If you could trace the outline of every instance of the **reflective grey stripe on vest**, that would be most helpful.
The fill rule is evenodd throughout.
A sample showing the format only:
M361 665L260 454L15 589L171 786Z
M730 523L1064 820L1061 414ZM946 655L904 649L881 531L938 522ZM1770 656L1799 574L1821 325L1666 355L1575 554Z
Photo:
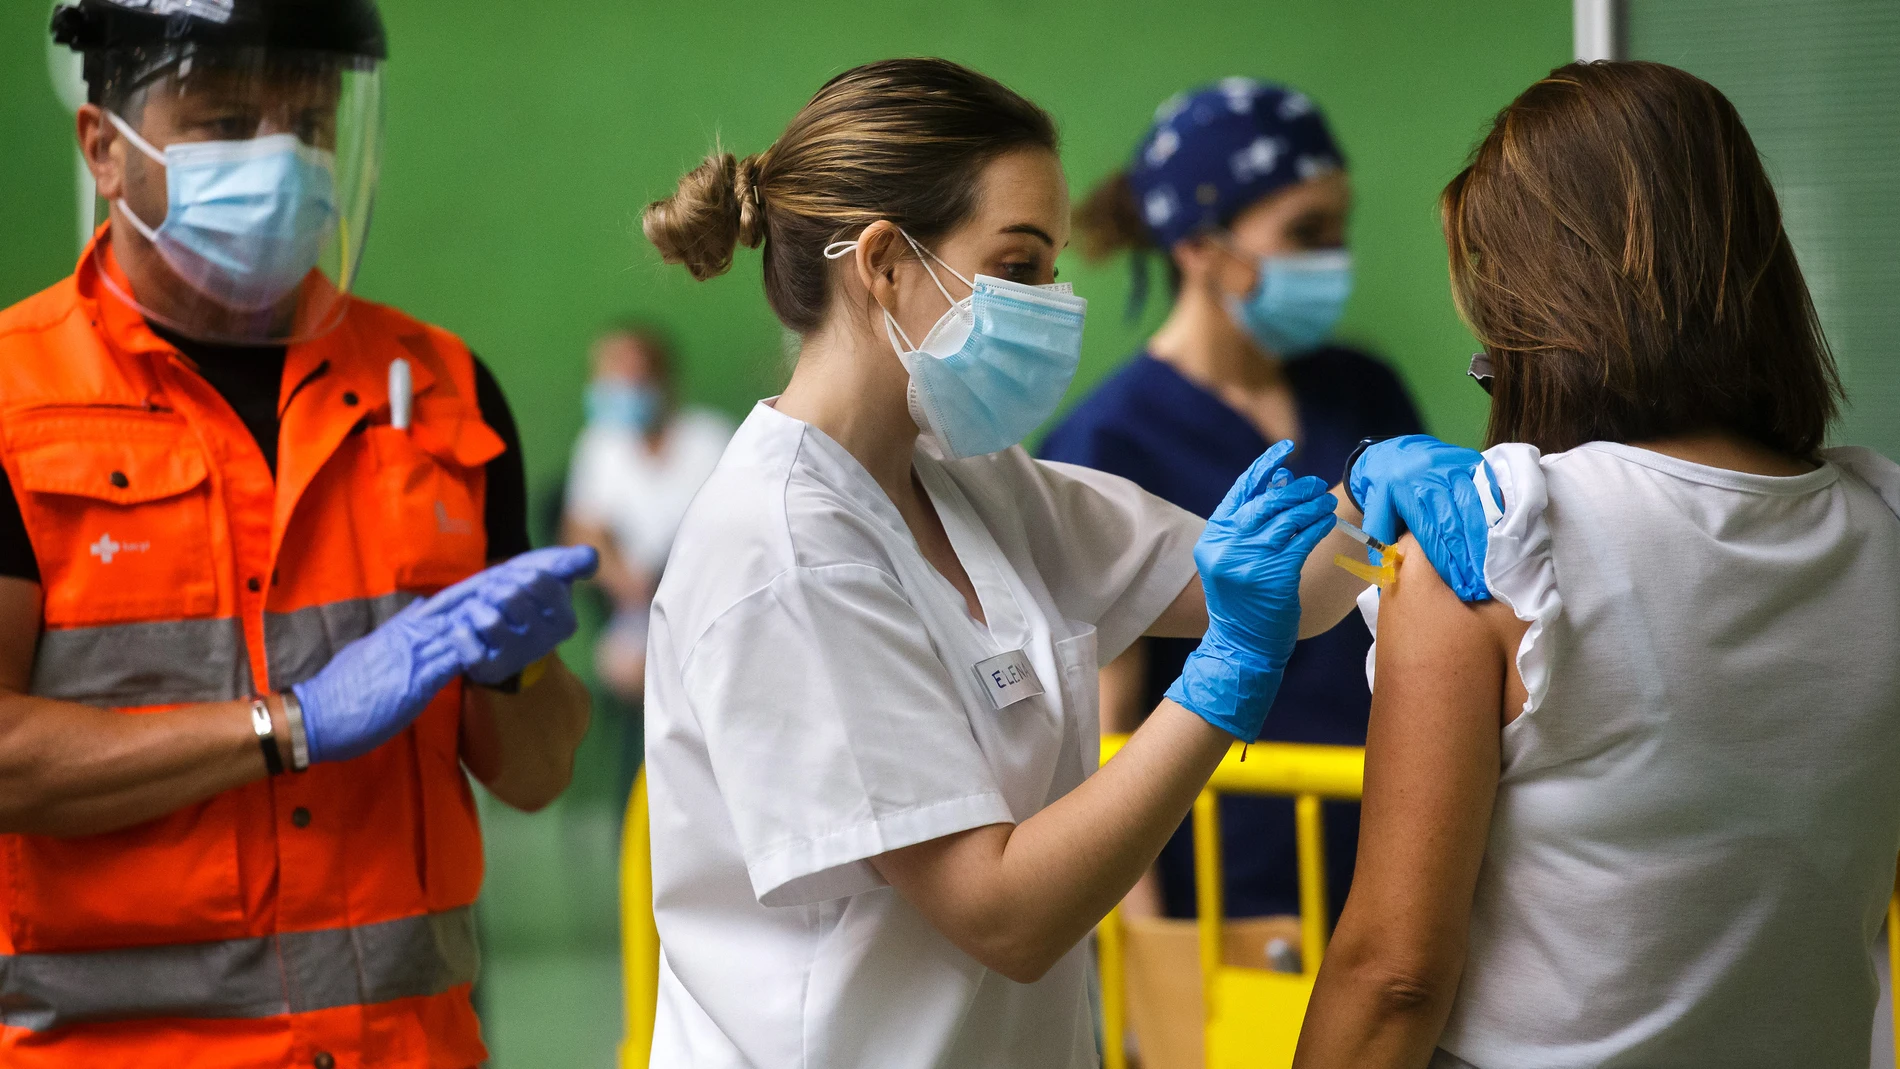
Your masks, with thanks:
M265 613L264 621L266 656L273 688L278 690L312 677L346 644L369 633L417 599L417 594L397 592L375 598L353 599L313 606L287 613Z
M38 1031L86 1022L136 1018L258 1018L439 994L475 979L479 966L472 907L360 926L193 944L79 952L0 955L0 1024Z
M240 621L235 618L171 620L45 631L40 635L30 686L31 694L104 707L116 707L231 700L255 693Z
M240 699L256 693L241 624L235 617L147 622L45 631L40 638L29 692L37 695L109 708ZM266 652L273 688L285 687L315 675L342 646L370 632L418 598L416 594L398 592L373 598L350 599L283 613L266 613L264 620Z

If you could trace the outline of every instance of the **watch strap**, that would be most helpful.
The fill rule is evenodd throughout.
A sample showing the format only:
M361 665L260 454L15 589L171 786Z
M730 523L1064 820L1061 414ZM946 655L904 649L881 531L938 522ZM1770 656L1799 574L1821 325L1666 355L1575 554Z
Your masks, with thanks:
M550 652L516 673L496 683L490 684L477 683L476 685L498 693L514 695L532 687L543 677L550 666L558 657L558 652Z
M1385 439L1381 437L1366 437L1361 439L1347 457L1340 483L1350 504L1363 515L1365 510L1363 504L1357 497L1352 488L1352 472L1357 462L1369 447Z
M284 770L282 758L276 742L271 714L267 703L261 699L253 699L250 708L253 731L258 740L269 775L273 776L280 775Z

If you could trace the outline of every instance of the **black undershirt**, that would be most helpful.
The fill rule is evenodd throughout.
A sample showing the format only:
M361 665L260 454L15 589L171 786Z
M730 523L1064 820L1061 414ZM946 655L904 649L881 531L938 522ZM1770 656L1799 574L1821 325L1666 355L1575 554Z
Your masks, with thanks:
M275 472L279 429L277 406L287 351L285 346L241 346L215 345L180 337L154 326L154 330L191 359L206 382L228 402L255 440L274 476ZM484 519L489 559L498 561L528 550L525 471L518 429L500 387L484 363L475 358L476 397L482 419L503 440L506 450L487 463ZM0 467L0 575L40 582L40 570L25 528L19 503L4 469Z

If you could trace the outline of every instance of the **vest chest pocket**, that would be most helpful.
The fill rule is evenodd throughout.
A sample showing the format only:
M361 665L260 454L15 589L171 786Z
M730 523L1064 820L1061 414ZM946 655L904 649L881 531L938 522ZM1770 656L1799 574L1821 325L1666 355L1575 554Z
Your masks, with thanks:
M486 532L484 518L484 465L506 448L496 434L481 422L464 420L451 429L419 422L406 431L385 425L367 427L363 432L377 468L376 487L387 513L389 541L385 548L397 588L425 593L455 583L486 565Z
M77 409L52 419L15 419L9 429L19 474L16 493L41 572L46 625L60 627L211 616L219 605L211 530L211 493L205 456L182 420L165 414L93 416Z

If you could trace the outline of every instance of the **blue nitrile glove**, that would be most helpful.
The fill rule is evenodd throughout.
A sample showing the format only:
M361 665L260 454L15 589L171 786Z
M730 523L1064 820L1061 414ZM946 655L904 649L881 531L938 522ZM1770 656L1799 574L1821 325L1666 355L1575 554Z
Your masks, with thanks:
M1294 480L1277 466L1295 447L1284 440L1268 450L1236 481L1209 521L1193 552L1205 593L1209 623L1201 644L1190 656L1166 697L1247 743L1257 740L1298 636L1300 569L1313 548L1335 526L1334 501L1325 482L1312 476Z
M527 552L486 570L449 589L467 587L473 602L467 609L486 648L480 662L466 666L464 673L476 683L491 686L501 683L549 653L576 631L577 623L572 604L572 582L592 575L598 566L598 553L592 546L558 546Z
M1391 544L1408 529L1418 540L1428 560L1461 600L1473 602L1491 598L1484 571L1489 526L1472 475L1484 458L1477 451L1444 443L1428 435L1418 434L1380 441L1365 448L1348 473L1347 489L1364 514L1363 530L1377 539Z
M484 655L486 647L464 609L468 598L444 593L413 603L369 634L343 647L316 675L289 688L301 704L310 762L345 760L364 754L405 729L443 687Z
M406 728L445 685L462 673L478 680L504 680L552 649L574 629L573 613L564 596L556 607L550 593L593 571L598 559L592 547L560 547L523 554L409 606L374 631L342 648L318 674L291 687L301 706L311 762L349 759L367 752Z

